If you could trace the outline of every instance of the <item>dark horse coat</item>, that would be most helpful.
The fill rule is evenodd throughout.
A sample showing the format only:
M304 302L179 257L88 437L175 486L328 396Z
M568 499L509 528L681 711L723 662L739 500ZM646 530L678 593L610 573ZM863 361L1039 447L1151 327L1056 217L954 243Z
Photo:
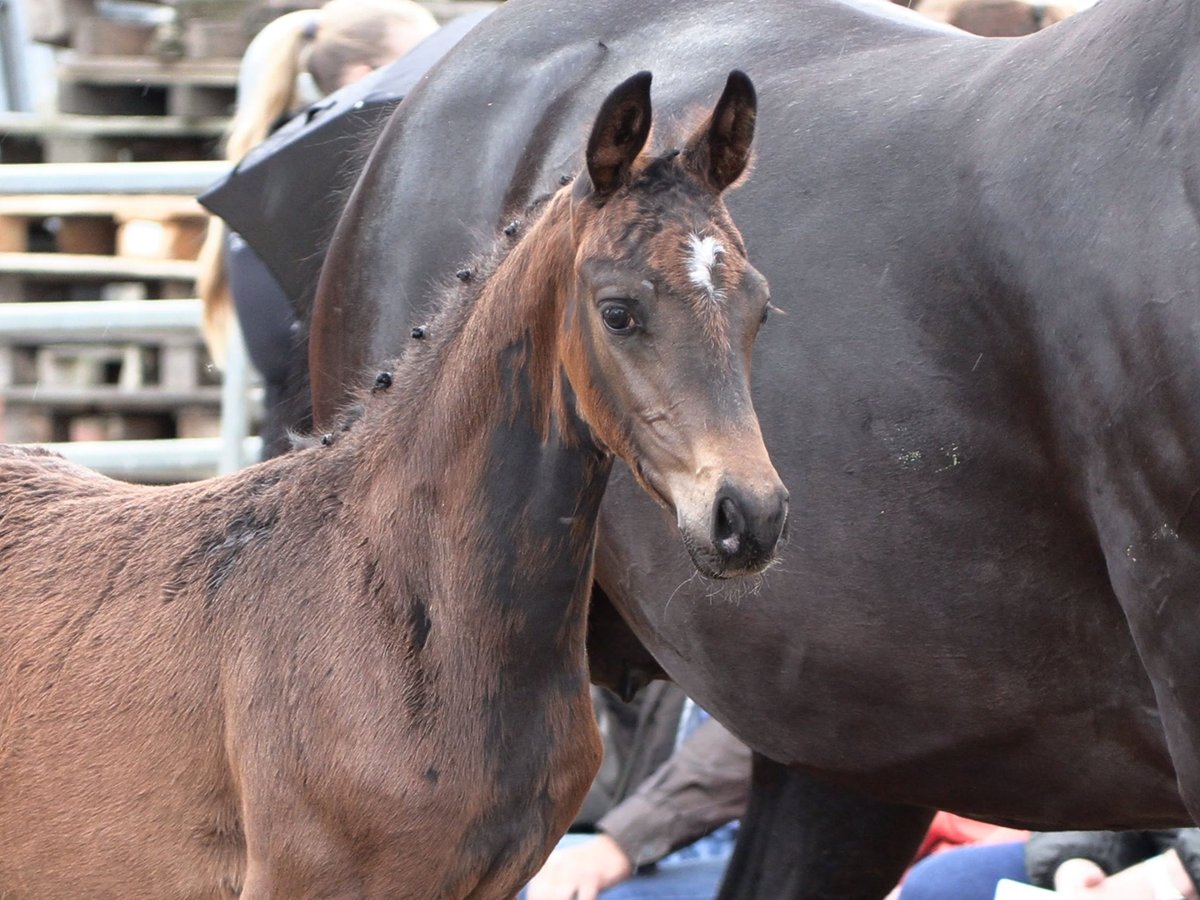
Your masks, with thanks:
M752 818L788 838L780 867L750 874L773 855L754 827L737 861L744 895L867 898L887 890L935 806L1033 828L1167 827L1200 812L1200 501L1200 5L1192 0L1109 0L1028 39L983 40L928 23L896 6L828 0L617 0L606 4L513 0L467 37L391 120L339 227L322 280L350 304L319 295L312 338L315 411L325 422L371 361L394 352L428 313L420 304L427 282L447 276L518 209L572 171L587 114L611 80L654 61L673 109L701 99L692 92L734 64L750 72L764 94L756 175L730 202L784 314L771 317L756 348L755 401L771 453L792 494L791 540L780 566L744 597L695 578L665 517L619 472L604 503L597 582L674 680L775 765L759 759ZM875 832L858 857L854 830Z

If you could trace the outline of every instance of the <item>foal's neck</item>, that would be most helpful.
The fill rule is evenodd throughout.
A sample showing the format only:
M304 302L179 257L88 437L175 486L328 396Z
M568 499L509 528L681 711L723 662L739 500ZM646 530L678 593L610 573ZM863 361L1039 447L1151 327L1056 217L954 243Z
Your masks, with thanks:
M573 286L575 246L571 231L569 198L559 193L490 277L472 304L443 314L430 328L429 346L416 347L398 372L387 399L368 411L359 451L366 460L369 536L400 604L420 599L432 622L431 638L460 639L483 649L520 639L524 653L582 664L595 518L610 466L575 413L559 356L563 304ZM471 613L483 608L490 618L480 620Z

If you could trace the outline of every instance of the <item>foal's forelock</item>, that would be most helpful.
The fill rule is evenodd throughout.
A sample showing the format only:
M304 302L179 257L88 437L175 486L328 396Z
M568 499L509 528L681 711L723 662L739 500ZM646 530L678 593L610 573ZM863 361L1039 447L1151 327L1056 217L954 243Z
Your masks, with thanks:
M685 297L692 312L700 321L706 338L716 352L723 355L729 352L731 345L728 299L739 286L745 270L745 265L740 238L722 216L705 225L672 223L651 239L650 266L660 274L670 291Z
M715 302L723 301L724 296L716 281L718 274L717 269L725 252L724 245L714 237L692 233L689 237L691 255L688 270L689 280Z
M728 251L723 241L711 235L694 232L688 235L687 255L687 275L692 288L689 294L693 310L702 321L706 336L722 355L730 350L728 311L726 307L727 289L741 279L742 267L740 258Z

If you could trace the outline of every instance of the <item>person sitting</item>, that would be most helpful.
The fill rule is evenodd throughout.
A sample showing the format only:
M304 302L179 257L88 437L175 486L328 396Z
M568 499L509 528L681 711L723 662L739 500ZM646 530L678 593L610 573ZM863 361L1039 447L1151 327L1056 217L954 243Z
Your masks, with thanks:
M1076 898L1109 898L1119 900L1197 900L1200 881L1200 828L1185 828L1160 831L1086 831L1041 833L1031 836L1026 846L1025 861L1030 883Z
M564 837L522 895L527 900L705 900L716 895L736 839L736 819L744 813L750 790L750 751L671 684L658 682L644 689L635 704L623 704L607 691L597 690L597 709L605 745L605 760L571 832Z
M1200 828L1145 832L1077 831L1034 833L1025 841L962 847L928 857L914 865L897 891L899 900L993 900L999 880L1007 879L1056 891L1069 897L1117 900L1197 900L1200 877Z

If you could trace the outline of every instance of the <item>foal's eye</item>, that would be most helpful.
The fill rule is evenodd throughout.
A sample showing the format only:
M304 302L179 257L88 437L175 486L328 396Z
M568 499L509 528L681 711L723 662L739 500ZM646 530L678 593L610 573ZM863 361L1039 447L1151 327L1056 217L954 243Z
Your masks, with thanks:
M765 324L768 319L771 308L769 300L765 305L761 314L760 321L760 325Z
M637 321L627 307L621 303L606 303L600 310L600 314L606 328L612 333L618 335L629 335L637 328Z

